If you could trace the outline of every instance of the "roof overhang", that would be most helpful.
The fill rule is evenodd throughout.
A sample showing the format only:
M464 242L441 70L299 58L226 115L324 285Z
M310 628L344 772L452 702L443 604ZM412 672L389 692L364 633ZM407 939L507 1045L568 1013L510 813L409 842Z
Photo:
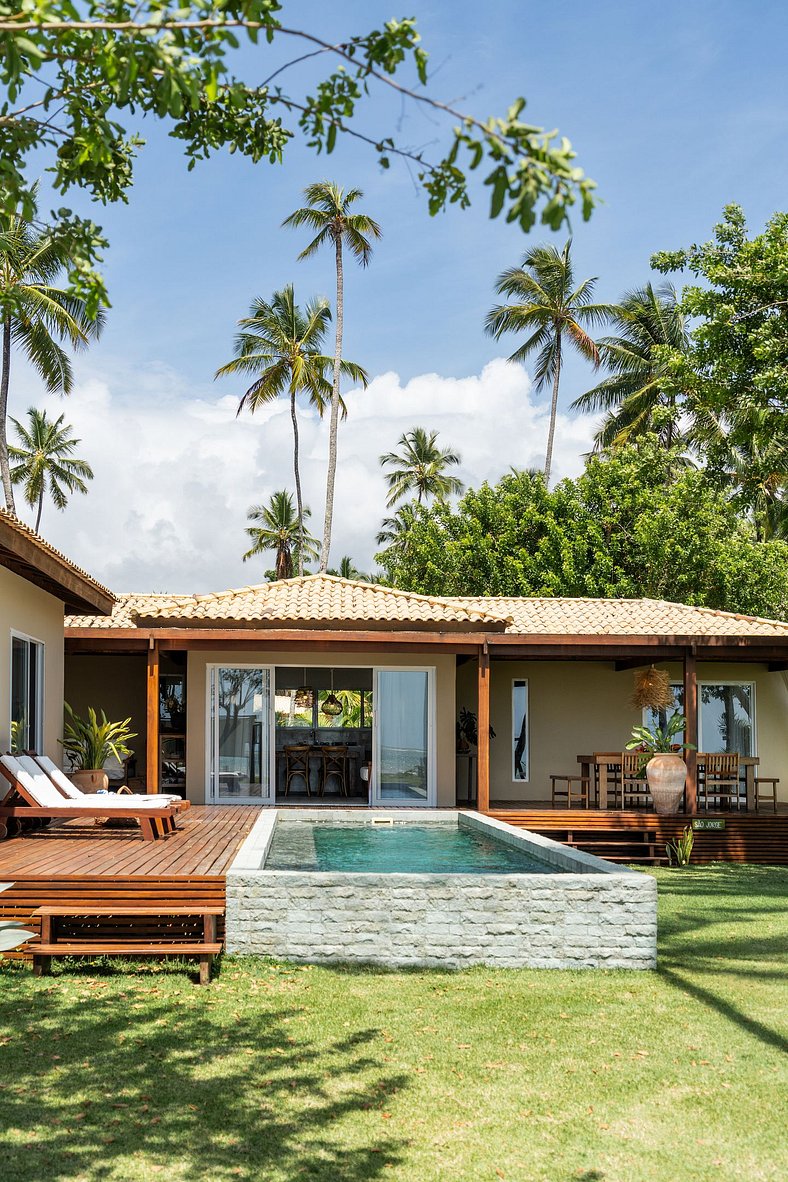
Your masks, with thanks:
M8 516L0 513L0 565L63 602L67 613L110 615L115 600L114 596L39 539L32 532L18 528Z

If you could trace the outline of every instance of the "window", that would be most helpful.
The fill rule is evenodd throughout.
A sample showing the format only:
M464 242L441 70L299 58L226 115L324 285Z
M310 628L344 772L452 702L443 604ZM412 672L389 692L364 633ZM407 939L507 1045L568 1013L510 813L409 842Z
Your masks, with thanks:
M11 701L10 738L12 751L34 750L42 753L43 735L43 679L44 645L30 638L12 634L11 675Z
M512 780L526 782L529 778L529 757L528 684L527 680L512 680Z
M368 729L373 726L373 693L371 687L371 671L352 669L290 669L281 667L276 670L275 720L277 728L316 730L341 730Z
M755 727L755 687L753 683L699 681L699 750L704 753L737 753L743 756L752 756L756 754ZM644 724L650 727L656 725L664 727L670 714L675 710L683 711L684 696L682 684L673 684L674 707L657 711L649 709L644 711ZM683 742L683 733L676 736L676 742Z

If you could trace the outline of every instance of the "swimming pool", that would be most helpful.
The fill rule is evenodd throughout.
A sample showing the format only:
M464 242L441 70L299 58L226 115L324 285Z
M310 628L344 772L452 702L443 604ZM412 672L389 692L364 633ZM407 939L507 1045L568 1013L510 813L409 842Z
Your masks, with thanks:
M505 844L497 836L458 826L399 822L360 824L317 821L309 824L281 818L275 829L264 867L270 870L301 870L311 872L438 874L488 875L493 874L558 873L558 868L536 857L530 850Z
M431 966L458 968L478 964L506 967L651 969L656 963L656 883L652 877L571 849L552 840L474 812L402 808L388 809L263 809L226 875L226 950L231 953L246 953L312 963L371 963L390 967Z

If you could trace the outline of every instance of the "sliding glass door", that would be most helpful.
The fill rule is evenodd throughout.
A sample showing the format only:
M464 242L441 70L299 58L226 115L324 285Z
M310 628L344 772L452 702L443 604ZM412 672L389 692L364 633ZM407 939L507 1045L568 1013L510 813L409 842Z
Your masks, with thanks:
M378 805L417 806L435 806L434 709L434 669L391 669L377 668L375 673L375 753L371 802Z
M271 737L272 719L271 700L272 670L263 666L217 666L208 667L209 740L210 748L209 798L216 803L267 803L273 800L271 765Z

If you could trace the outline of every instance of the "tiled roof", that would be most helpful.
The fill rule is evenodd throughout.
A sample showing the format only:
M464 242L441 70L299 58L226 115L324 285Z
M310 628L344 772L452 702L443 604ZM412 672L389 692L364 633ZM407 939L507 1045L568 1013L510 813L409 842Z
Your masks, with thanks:
M651 599L530 598L504 597L429 597L326 575L316 575L200 596L134 594L119 596L111 617L72 616L66 618L66 626L102 629L145 627L312 627L386 627L419 630L461 629L472 632L504 632L511 636L625 636L762 637L788 640L788 623Z
M661 600L527 597L493 597L475 598L459 597L453 601L467 607L484 607L509 618L508 634L528 636L550 635L693 636L752 636L788 639L788 623Z
M3 535L0 539L0 563L45 587L61 598L76 598L86 600L85 606L97 606L97 610L106 610L107 600L112 601L114 597L113 593L53 546L28 525L6 510L0 507L0 525ZM81 585L78 593L72 588L57 587L58 571L61 578L71 575L71 583L75 577ZM102 606L90 602L96 597Z
M467 606L455 599L424 596L379 585L352 581L329 575L313 575L199 596L136 595L123 596L111 618L102 622L78 617L68 619L68 625L103 628L138 626L310 627L323 627L355 625L373 627L441 628L504 631L508 618L487 607L469 602Z

